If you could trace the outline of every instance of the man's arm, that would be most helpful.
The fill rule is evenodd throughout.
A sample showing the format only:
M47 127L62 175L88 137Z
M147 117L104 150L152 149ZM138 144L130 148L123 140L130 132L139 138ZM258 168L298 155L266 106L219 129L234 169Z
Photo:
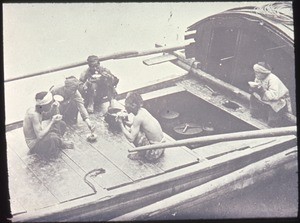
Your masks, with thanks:
M279 83L278 81L274 79L270 79L268 85L268 89L265 89L265 91L262 98L264 100L270 101L273 100L278 100L279 98Z
M31 119L34 131L36 135L39 140L43 138L50 130L51 127L55 121L55 120L56 119L52 118L49 124L43 129L41 124L39 120L39 116L36 114L32 114Z
M128 140L129 142L133 143L137 136L140 130L141 123L142 123L140 118L137 116L135 116L133 122L132 126L131 127L129 131L124 125L123 121L121 120L119 120L120 125L121 129L125 136Z
M84 121L85 121L88 126L89 129L93 132L94 132L95 128L94 124L93 126L89 118L89 115L84 105L84 103L83 99L80 94L78 90L75 93L74 98L74 102L75 100L78 109L80 113L83 120Z

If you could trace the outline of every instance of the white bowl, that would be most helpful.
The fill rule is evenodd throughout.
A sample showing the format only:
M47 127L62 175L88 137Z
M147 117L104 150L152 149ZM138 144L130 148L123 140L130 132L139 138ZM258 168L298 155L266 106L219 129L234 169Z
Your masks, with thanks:
M251 86L249 87L255 87L259 86L259 84L255 82L250 81L247 83Z

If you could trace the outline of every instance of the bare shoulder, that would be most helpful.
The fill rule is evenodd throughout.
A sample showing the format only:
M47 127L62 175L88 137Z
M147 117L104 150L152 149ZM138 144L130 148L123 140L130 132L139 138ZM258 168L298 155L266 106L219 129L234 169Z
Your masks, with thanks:
M26 113L26 116L30 118L38 117L40 115L34 110L36 109L32 107L28 109Z

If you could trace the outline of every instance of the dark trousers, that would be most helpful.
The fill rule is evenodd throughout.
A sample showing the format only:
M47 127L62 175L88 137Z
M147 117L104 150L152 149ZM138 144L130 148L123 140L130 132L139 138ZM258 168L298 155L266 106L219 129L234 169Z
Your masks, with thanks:
M267 121L268 125L272 127L278 127L282 125L283 125L282 120L283 115L287 110L287 106L286 106L280 110L281 111L276 112L272 109L270 105L264 103L259 101L252 95L251 94L250 101L250 112L253 117L260 118Z
M116 89L112 86L110 86L106 83L100 80L100 81L93 82L90 84L89 84L87 89L85 90L83 90L83 86L81 86L79 87L79 91L84 99L85 108L92 104L93 105L99 105L108 101L112 100L117 94Z
M60 106L60 114L63 115L63 121L68 124L76 124L77 122L78 113L79 111L76 102L72 100L64 102Z
M62 121L59 121L52 125L52 126L49 132L40 140L37 143L31 150L31 153L35 153L46 159L57 156L59 152L62 147L62 138L66 130L66 123Z

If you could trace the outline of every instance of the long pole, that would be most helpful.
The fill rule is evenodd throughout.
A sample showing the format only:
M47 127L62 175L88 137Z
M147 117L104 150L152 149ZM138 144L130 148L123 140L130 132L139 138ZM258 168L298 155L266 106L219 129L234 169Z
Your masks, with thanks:
M201 143L213 143L231 140L238 140L254 138L269 137L288 135L296 134L297 130L297 126L292 126L288 127L285 127L269 129L257 130L248 131L232 133L223 134L208 136L198 137L180 140L173 142L155 144L139 147L133 148L128 150L129 152L133 152L142 151L153 149L172 148L180 146L184 146Z
M168 52L183 49L188 45L191 43L189 41L188 43L184 43L179 45L166 47L162 47L148 50L138 51L132 51L120 52L107 55L103 56L99 56L99 61L103 61L113 59L122 59L135 57L139 57L163 52ZM87 64L87 61L83 61L81 62L75 63L58 67L34 73L6 79L4 82L9 82L27 78L38 76L55 72L59 71L73 68L85 65Z

